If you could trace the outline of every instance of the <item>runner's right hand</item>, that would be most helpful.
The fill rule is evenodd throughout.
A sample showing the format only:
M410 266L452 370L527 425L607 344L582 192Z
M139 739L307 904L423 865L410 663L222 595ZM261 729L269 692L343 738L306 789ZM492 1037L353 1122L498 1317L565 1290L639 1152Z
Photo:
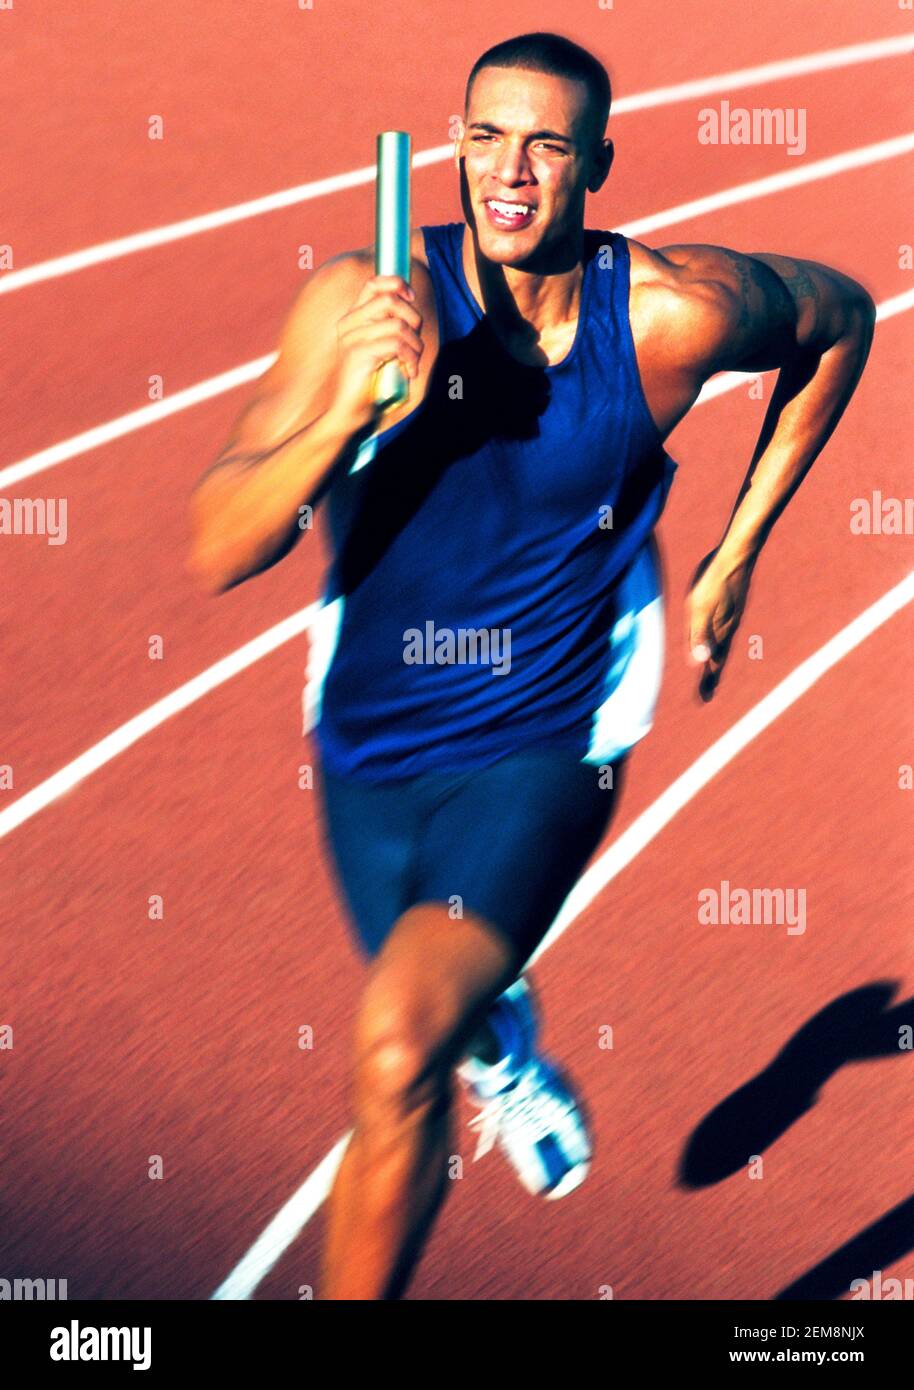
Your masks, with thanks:
M372 421L376 413L372 393L376 371L386 362L398 358L408 379L416 379L419 371L419 359L424 347L420 334L422 317L415 305L414 293L400 276L374 276L366 282L351 309L339 320L337 328L338 344L333 407L356 429Z

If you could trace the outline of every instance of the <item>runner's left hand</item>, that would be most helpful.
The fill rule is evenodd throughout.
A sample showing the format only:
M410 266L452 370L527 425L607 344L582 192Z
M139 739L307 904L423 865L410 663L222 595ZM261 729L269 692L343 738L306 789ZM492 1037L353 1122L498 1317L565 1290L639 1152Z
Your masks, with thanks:
M704 557L696 570L686 601L686 639L691 660L705 665L697 690L701 698L706 702L712 698L745 606L754 560L733 560L719 547Z

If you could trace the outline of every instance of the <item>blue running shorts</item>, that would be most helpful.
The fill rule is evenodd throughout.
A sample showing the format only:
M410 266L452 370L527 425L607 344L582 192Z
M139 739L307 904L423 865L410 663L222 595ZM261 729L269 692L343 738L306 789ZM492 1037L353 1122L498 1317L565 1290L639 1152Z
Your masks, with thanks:
M621 787L625 753L612 763L611 787L607 769L581 762L579 753L559 748L520 750L486 766L457 773L435 771L379 784L342 777L319 766L318 782L324 803L326 839L361 946L371 957L377 954L398 917L415 904L436 900L480 915L516 948L518 970L536 948L602 838Z

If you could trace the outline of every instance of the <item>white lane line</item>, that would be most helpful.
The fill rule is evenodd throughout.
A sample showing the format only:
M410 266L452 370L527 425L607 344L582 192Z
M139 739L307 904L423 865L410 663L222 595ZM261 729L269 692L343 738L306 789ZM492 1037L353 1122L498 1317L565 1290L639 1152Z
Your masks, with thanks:
M821 159L803 167L768 176L681 204L674 208L645 217L617 229L629 236L648 233L673 221L682 222L728 206L770 195L889 159L899 157L914 151L914 132Z
M273 364L278 354L272 353L248 362L177 392L172 396L137 409L42 450L0 471L0 489L11 487L31 476L72 458L99 448L106 444L258 378Z
M114 731L62 769L24 795L0 813L0 839L68 791L86 776L100 768L160 724L286 641L306 631L320 604L312 603L221 660ZM705 385L692 408L746 385L758 374L729 372L720 374ZM877 322L914 308L914 289L883 302L877 309Z
M374 181L375 165L371 165L309 182L208 213L101 243L0 275L0 294L8 293L132 254L213 230L277 210ZM914 36L905 35L819 52L668 86L621 98L613 104L613 115L621 115L763 83L903 55L914 50ZM413 160L413 168L422 168L450 159L453 155L453 143L418 151Z
M582 876L565 901L555 921L531 959L531 963L556 940L612 879L618 875L723 768L829 671L874 632L914 599L914 570L798 666L729 729L655 800Z
M275 1265L290 1243L320 1206L331 1189L335 1175L352 1135L351 1129L334 1146L309 1176L280 1209L232 1272L213 1294L211 1300L248 1300L265 1276Z
M768 63L706 78L692 80L621 99L612 106L613 114L622 114L703 97L718 93L881 59L901 56L914 50L914 35L907 34L899 37L872 41Z
M0 469L0 490L5 490L44 470L234 388L263 374L276 359L277 353L271 353L178 392L175 396L133 411ZM877 162L914 152L914 132L874 145L832 156L799 169L742 184L634 221L618 228L625 236L634 237L702 214Z
M0 839L7 835L149 733L220 685L306 630L319 606L314 602L265 631L120 726L71 762L0 812Z
M887 621L914 600L914 570L804 661L730 728L657 798L591 865L567 897L553 925L530 960L531 965L554 944L612 880L644 850L672 820L720 771L831 669ZM272 1222L211 1296L211 1300L247 1300L326 1199L352 1130L340 1140L275 1216Z

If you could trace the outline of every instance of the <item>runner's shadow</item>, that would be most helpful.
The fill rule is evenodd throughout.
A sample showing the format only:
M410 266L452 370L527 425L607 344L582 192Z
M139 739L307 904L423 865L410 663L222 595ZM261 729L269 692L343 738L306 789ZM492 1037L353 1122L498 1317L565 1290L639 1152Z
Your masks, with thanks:
M328 496L337 559L335 569L339 593L350 594L371 574L399 535L441 481L444 474L457 470L451 486L477 493L491 482L473 459L484 444L537 439L541 420L551 400L551 387L544 369L515 362L495 341L485 320L481 320L468 335L442 344L430 375L426 396L390 441L379 438L384 458L353 473L338 473Z
M895 1055L900 1051L899 1028L914 1025L914 1000L906 1001L885 1012L899 982L877 982L840 996L808 1021L764 1070L722 1102L703 1119L688 1141L677 1174L678 1185L694 1189L715 1184L745 1166L752 1155L760 1154L816 1103L821 1086L842 1066L851 1061Z
M871 1283L875 1271L883 1271L914 1248L914 1195L896 1206L800 1278L774 1296L774 1301L831 1300L851 1291L853 1280L862 1279ZM882 1277L884 1287L890 1275ZM875 1297L871 1288L870 1297Z

